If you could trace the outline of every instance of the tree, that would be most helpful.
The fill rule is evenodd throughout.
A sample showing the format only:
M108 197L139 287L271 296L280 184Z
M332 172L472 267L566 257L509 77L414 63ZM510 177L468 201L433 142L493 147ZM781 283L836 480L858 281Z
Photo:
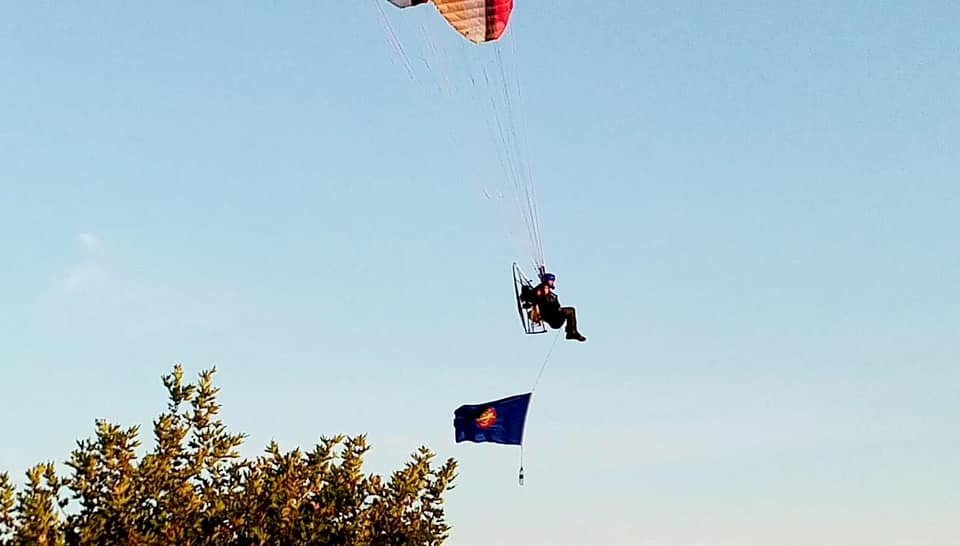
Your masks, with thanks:
M167 409L153 423L154 447L140 458L139 427L123 428L105 421L97 421L95 437L78 442L66 464L70 475L60 478L52 462L38 465L27 471L25 484L18 493L7 474L0 474L0 546L156 546L181 545L185 546L400 545L438 545L444 542L450 530L444 519L444 494L454 487L456 463L453 459L434 466L434 453L422 446L403 467L387 478L362 472L364 457L370 449L365 435L324 437L311 451L283 451L273 442L253 461L238 455L246 435L229 433L219 417L218 388L213 385L214 369L202 371L196 384L185 384L181 365L162 378L170 400Z

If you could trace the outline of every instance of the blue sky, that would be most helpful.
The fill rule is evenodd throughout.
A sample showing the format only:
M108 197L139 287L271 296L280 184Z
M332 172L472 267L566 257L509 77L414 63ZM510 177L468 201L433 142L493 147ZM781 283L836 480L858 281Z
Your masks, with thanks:
M18 474L38 460L62 459L99 417L147 425L165 406L159 376L181 361L191 374L216 364L229 426L250 433L250 456L275 437L286 448L311 445L320 435L369 433L371 471L389 472L422 443L460 461L460 479L447 504L454 545L951 545L960 542L958 417L960 166L960 9L948 2L637 3L519 2L510 33L524 90L523 111L548 263L558 273L561 300L578 308L587 344L560 341L534 398L527 430L527 485L516 486L516 449L453 443L453 408L528 390L553 337L523 337L510 295L510 262L521 258L496 207L477 188L503 180L488 147L459 148L477 116L441 100L428 82L409 80L370 2L146 4L35 2L0 6L0 369L2 373L0 467ZM466 45L429 9L388 15L413 53L420 23L454 61ZM463 78L468 70L451 62L448 73Z

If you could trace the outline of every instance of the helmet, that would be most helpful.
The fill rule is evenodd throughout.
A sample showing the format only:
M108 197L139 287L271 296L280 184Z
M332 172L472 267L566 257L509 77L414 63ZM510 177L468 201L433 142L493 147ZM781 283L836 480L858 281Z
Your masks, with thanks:
M555 282L556 280L556 275L552 273L544 273L541 277L542 282L551 282L551 281Z

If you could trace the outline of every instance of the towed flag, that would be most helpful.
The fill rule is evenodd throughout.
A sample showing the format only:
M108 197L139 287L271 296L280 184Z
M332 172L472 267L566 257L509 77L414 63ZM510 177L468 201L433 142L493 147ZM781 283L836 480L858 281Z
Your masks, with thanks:
M532 392L479 404L462 405L454 411L455 442L494 443L521 446L521 463L519 479L521 486L523 482L522 445L526 416Z
M470 405L464 405L456 409L454 415L454 423L456 442L472 441L477 443L486 442L514 445L521 445L522 441L527 410L532 393L526 393L486 403Z

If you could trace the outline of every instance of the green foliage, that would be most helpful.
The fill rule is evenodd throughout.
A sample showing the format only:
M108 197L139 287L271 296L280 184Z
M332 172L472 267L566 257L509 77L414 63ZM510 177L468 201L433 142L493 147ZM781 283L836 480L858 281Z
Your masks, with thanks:
M162 379L170 400L166 411L153 422L154 448L139 458L139 426L127 428L97 420L95 437L78 442L67 463L69 477L59 478L52 463L39 464L27 471L25 484L18 493L6 474L0 474L0 546L169 546L234 546L356 545L361 546L440 545L451 530L444 520L443 495L452 488L457 463L452 459L435 466L433 452L422 446L390 479L362 473L363 460L370 449L365 436L324 438L310 451L283 451L272 442L260 457L249 461L238 454L246 435L229 433L218 416L220 409L213 381L214 369L200 373L197 384L185 384L181 365Z
M53 463L42 463L31 468L26 472L27 484L16 496L16 502L14 510L15 517L12 523L13 537L8 543L12 546L60 546L65 543L57 511L62 505L58 495L62 484L56 473Z

